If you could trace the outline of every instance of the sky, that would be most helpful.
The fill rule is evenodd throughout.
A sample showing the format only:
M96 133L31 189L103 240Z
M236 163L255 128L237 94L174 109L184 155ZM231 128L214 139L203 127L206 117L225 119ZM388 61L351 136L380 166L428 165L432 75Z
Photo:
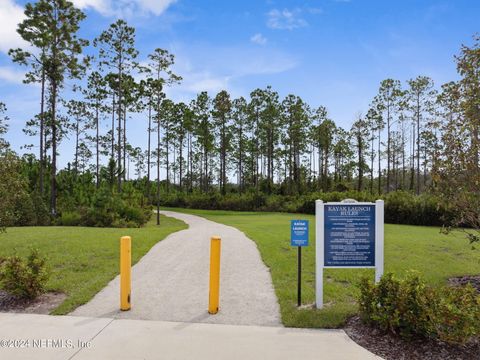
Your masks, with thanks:
M298 95L313 107L324 106L328 109L330 116L338 125L348 129L357 115L366 112L381 80L388 78L400 79L403 83L419 75L431 76L438 87L443 83L457 79L454 57L459 51L462 44L472 44L472 35L479 32L480 0L328 0L306 1L246 0L238 1L178 0L73 0L74 4L86 13L87 19L81 24L80 37L92 40L118 18L122 18L136 28L136 45L140 52L140 62L157 47L165 48L176 56L174 71L184 79L181 85L168 89L167 96L176 101L188 101L205 89L212 96L224 88L234 97L247 96L252 90L270 85L283 97L289 94ZM34 151L22 149L21 145L37 142L21 132L26 122L39 112L39 86L22 84L24 69L12 63L7 54L9 48L26 46L15 31L18 22L22 21L24 1L0 0L0 101L7 104L10 128L7 138L17 152ZM144 116L134 116L135 126L130 126L128 136L133 146L144 146L147 124ZM59 162L62 167L73 158L72 140L65 139L59 149Z

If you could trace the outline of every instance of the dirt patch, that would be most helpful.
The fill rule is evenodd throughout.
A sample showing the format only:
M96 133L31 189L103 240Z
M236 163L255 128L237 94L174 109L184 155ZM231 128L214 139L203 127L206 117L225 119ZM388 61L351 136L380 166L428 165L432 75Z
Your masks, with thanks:
M357 315L349 319L346 324L344 329L348 336L358 344L373 353L387 360L451 360L466 360L479 359L480 349L480 343L477 342L463 346L452 346L439 341L423 339L408 341L394 335L380 331L380 330L364 324Z
M66 298L65 294L57 292L49 292L41 295L34 300L20 299L11 295L0 289L0 312L25 313L44 314L48 314L62 303Z
M453 286L464 286L468 284L470 284L476 289L479 294L480 292L480 275L468 275L464 276L454 277L448 279L448 285Z

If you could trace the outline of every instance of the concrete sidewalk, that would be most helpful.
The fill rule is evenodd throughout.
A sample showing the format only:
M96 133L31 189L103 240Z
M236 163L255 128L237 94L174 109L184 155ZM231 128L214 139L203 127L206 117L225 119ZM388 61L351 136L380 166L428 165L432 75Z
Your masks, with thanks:
M295 329L276 327L186 323L158 321L79 317L0 313L0 359L34 359L38 360L49 359L163 359L206 359L210 360L219 359L300 359L304 360L313 359L354 359L358 360L378 358L352 341L342 330Z

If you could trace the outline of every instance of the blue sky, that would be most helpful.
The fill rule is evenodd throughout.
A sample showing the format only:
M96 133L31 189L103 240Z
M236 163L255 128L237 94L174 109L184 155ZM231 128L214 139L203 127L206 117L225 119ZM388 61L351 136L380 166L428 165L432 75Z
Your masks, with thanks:
M155 47L165 48L177 55L176 72L184 78L183 84L169 90L168 95L175 100L190 100L198 91L207 90L212 95L225 88L234 96L248 96L251 90L271 85L283 96L292 93L300 96L314 107L324 104L337 124L349 128L356 114L366 111L382 79L392 77L403 82L418 75L431 76L437 85L457 78L453 56L457 54L462 43L471 44L471 36L479 30L480 0L388 0L252 1L136 0L74 0L88 15L82 26L81 35L91 40L118 17L122 17L137 28L137 43L142 61ZM22 45L15 31L15 24L21 20L24 1L0 0L0 101L6 102L11 123L8 139L17 151L21 145L33 141L21 132L25 122L38 112L39 88L21 84L22 69L11 63L6 53L10 47ZM138 122L138 126L130 126L129 138L136 147L144 144L146 124L140 116L131 120ZM70 141L66 140L60 148L60 166L71 160L72 149Z

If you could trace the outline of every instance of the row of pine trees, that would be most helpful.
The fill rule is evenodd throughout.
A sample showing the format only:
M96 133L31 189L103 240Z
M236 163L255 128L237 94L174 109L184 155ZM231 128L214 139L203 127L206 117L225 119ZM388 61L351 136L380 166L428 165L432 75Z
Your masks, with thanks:
M419 76L402 84L399 80L387 79L381 82L378 92L367 111L357 114L351 128L343 128L335 123L324 106L312 107L298 96L292 94L282 97L271 87L253 90L248 97L232 98L225 89L214 95L202 92L189 102L174 102L165 95L167 87L176 85L182 81L182 77L174 73L174 55L158 47L142 61L135 44L135 29L119 19L91 41L79 38L78 31L85 14L70 2L63 0L41 0L25 6L25 20L17 26L20 36L32 46L28 49L11 49L10 54L14 62L27 68L25 83L39 83L39 113L27 123L26 132L36 138L40 168L38 178L38 191L45 196L47 178L52 215L56 213L56 195L57 157L61 141L67 136L74 139L75 149L71 167L75 173L92 172L99 187L102 168L114 168L117 191L122 192L122 183L134 177L156 180L159 192L161 180L165 181L167 192L174 188L180 191L211 191L217 188L223 195L232 189L241 192L253 189L272 194L280 188L287 194L355 188L379 194L400 189L419 193L435 186L435 177L450 143L448 130L452 125L453 115L462 102L462 82L452 82L437 88L429 77ZM136 147L129 142L129 128L140 126L145 128L143 147ZM459 70L469 61L469 51L476 48L464 48L456 60ZM478 125L476 133L471 133L469 143L478 144Z

